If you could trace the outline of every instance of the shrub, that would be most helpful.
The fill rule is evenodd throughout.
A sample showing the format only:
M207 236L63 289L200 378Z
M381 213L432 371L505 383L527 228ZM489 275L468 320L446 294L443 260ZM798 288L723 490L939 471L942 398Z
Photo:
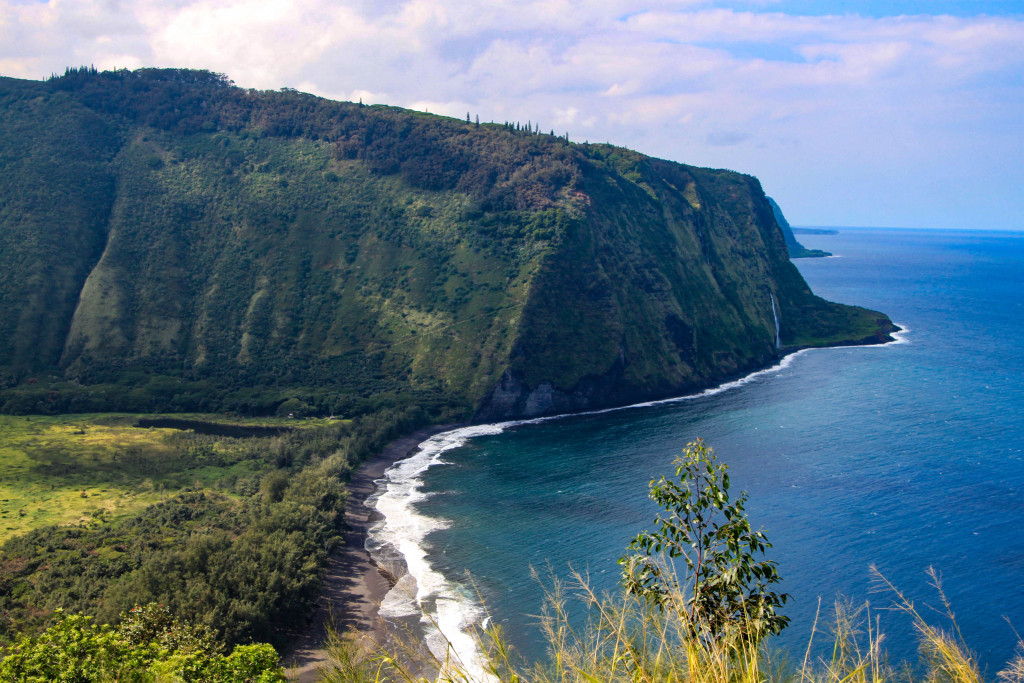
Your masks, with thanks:
M239 646L228 656L221 654L223 646L216 642L208 629L191 625L173 618L168 610L160 605L151 604L122 615L120 628L95 624L90 616L55 612L56 622L39 636L23 638L11 648L0 664L0 681L75 683L89 683L101 681L174 681L182 683L282 683L286 680L273 647L267 644Z
M789 597L770 590L780 579L773 561L757 558L772 546L761 531L752 531L744 509L747 494L742 493L735 502L730 502L728 466L717 462L713 451L701 439L689 444L675 461L675 479L662 478L650 484L650 495L665 511L654 519L659 530L641 532L629 545L630 554L621 559L626 589L664 609L674 600L683 599L683 604L674 607L684 610L691 624L703 624L709 637L717 637L730 628L741 627L744 636L756 642L769 633L779 633L789 622L789 618L776 613ZM681 557L687 567L680 586L676 572L667 570L666 562L658 560L657 555L673 560Z

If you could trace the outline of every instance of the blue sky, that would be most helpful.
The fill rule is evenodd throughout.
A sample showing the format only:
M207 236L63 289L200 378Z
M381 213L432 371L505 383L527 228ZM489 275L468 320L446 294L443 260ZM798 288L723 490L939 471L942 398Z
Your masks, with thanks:
M94 64L98 67L185 66L224 72L242 86L260 88L292 87L332 98L385 103L461 117L468 111L485 121L530 120L577 140L606 141L685 163L730 168L756 175L794 224L1024 229L1024 0L846 2L774 0L279 0L0 0L0 75L40 79L69 65Z
M971 17L984 14L993 15L1024 15L1024 1L1020 0L877 0L872 2L832 0L786 0L759 2L755 0L745 2L741 0L736 2L720 2L718 6L742 10L759 8L776 12L792 14L817 16L855 14L866 17L887 17L905 15L938 15L943 14L965 17Z

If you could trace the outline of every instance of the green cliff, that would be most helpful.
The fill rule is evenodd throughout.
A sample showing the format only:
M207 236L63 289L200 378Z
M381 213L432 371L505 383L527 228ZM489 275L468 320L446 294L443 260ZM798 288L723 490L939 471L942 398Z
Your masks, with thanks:
M793 230L787 220L784 216L778 204L771 197L767 197L775 218L784 237L790 258L825 257L833 255L823 250L809 249L805 247L797 241Z
M353 413L387 403L423 405L438 415L487 419L599 407L690 391L765 365L793 347L883 341L894 328L881 313L827 302L813 295L789 260L783 235L757 179L742 174L684 166L606 145L580 145L514 125L481 125L389 107L334 102L292 91L247 91L208 71L148 70L97 73L73 70L46 83L0 78L0 407L8 412L123 410L231 410L248 413L272 412L289 399L290 410Z

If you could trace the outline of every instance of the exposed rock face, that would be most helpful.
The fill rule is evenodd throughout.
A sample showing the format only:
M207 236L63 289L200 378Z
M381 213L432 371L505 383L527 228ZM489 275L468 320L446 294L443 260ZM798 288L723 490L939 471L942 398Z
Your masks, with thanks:
M527 386L508 372L504 373L493 391L484 397L476 414L477 420L486 421L513 418L529 418L547 415L586 411L597 408L628 404L631 398L642 400L638 395L634 396L624 393L621 382L623 366L617 363L605 376L585 378L571 391L558 390L550 381L545 381L534 387Z

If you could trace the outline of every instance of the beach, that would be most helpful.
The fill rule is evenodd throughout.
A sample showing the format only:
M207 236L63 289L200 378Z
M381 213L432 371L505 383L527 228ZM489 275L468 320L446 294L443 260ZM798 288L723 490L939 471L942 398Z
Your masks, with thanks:
M345 545L335 550L329 558L321 594L308 628L296 638L288 655L284 657L289 680L298 683L311 683L319 679L318 669L327 663L328 657L324 649L328 628L332 623L339 634L351 629L372 635L377 642L382 642L385 634L383 622L378 617L378 607L392 585L392 579L373 560L365 548L368 529L381 516L374 510L366 507L365 502L375 491L375 484L393 464L410 456L424 440L435 434L451 429L457 425L426 427L393 441L354 471L347 485Z
M451 436L436 444L423 453L424 463L410 462L410 473L395 472L391 476L406 486L412 484L418 487L422 473L441 453L479 434L495 434L512 425L546 422L567 416L557 415L488 425L448 425L427 427L395 440L355 470L347 485L345 545L334 552L328 561L322 592L308 629L295 640L291 652L283 659L288 667L289 680L304 683L318 680L318 669L329 661L323 648L330 623L340 633L353 630L372 635L376 642L383 643L386 635L384 620L378 615L381 604L395 584L396 577L374 560L365 547L372 524L384 518L382 513L366 505L367 498L381 493L376 484L392 466L413 456L428 439L443 432L452 432ZM721 393L786 368L805 349L783 355L776 364L695 394L591 411L581 415L594 415L692 400ZM396 538L393 528L387 542L416 565L412 574L435 590L445 579L425 565L422 533L429 525L418 524L416 531L399 531ZM447 595L451 616L434 615L445 627L446 636L456 641L465 640L464 623L473 609L463 601ZM411 505L418 497L411 498L403 490L390 517L423 519ZM476 648L468 641L452 643L467 654ZM903 335L896 333L893 344L904 343ZM405 600L412 600L412 595L404 591Z

